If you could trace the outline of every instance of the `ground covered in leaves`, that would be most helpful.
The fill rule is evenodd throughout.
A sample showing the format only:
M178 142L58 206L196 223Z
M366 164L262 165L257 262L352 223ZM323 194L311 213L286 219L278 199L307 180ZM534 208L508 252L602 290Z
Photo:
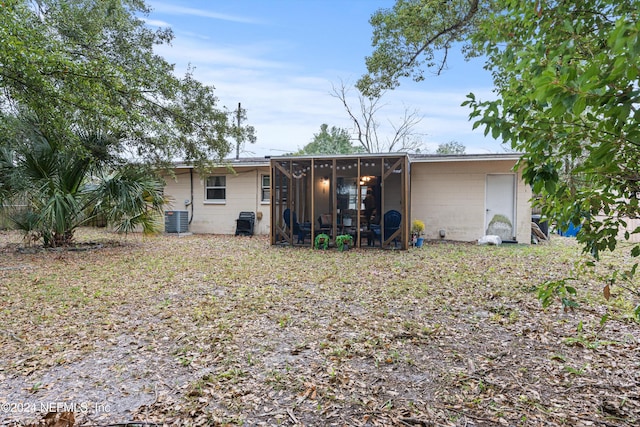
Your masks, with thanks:
M575 275L580 252L574 241L556 237L549 245L484 247L468 244L433 243L406 251L378 250L314 251L307 248L271 247L264 237L200 236L122 237L83 229L78 239L90 243L73 250L45 251L34 248L20 249L20 235L9 232L0 233L0 424L37 425L48 412L74 412L74 425L109 425L138 421L163 425L449 426L627 426L640 425L640 325L632 320L633 300L616 286L607 302L601 294L607 270L631 263L621 252L604 261L597 272L582 272L577 283L579 308L565 313L557 304L544 311L537 298L536 286L547 280Z

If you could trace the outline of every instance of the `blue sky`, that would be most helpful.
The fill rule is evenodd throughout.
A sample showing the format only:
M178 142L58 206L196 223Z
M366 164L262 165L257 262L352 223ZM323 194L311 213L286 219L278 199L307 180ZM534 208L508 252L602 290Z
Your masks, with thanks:
M235 109L239 101L247 111L248 122L257 129L257 143L245 146L244 156L275 156L294 151L311 142L323 123L351 130L352 125L340 101L331 95L332 86L353 85L366 70L364 57L372 53L371 40L372 30L368 20L375 10L393 7L393 0L197 0L189 1L167 0L153 0L148 2L153 10L147 19L148 26L172 27L175 37L172 46L160 46L157 52L176 65L176 74L183 75L190 63L197 79L214 87L221 106ZM499 142L484 136L481 128L472 131L472 123L468 121L469 109L460 106L469 91L484 99L491 97L491 78L479 59L467 62L457 54L450 56L449 67L443 75L429 77L419 84L406 79L398 89L386 93L382 101L383 107L377 116L384 132L388 122L399 123L406 110L417 110L422 119L414 130L421 138L427 151L434 151L439 144L454 140L466 145L468 153L492 153L504 151ZM357 110L357 93L354 87L349 95L350 103Z

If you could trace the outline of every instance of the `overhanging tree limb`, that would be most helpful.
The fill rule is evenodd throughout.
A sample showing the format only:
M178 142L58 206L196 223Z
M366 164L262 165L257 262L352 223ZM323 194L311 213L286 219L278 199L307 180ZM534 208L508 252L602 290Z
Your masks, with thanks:
M423 78L421 67L439 69L433 61L434 52L444 52L445 58L452 42L467 42L472 54L482 53L486 59L485 68L492 72L497 100L479 101L472 93L463 105L471 108L470 118L475 121L474 126L483 125L486 133L508 144L524 156L518 164L524 177L544 202L543 213L558 224L583 224L577 238L585 251L597 258L600 251L616 249L618 232L627 226L626 217L633 218L640 214L640 202L629 194L630 186L637 185L632 172L640 162L640 126L638 112L640 100L640 23L637 0L538 1L535 5L529 0L464 2L470 9L460 14L462 2L453 1L450 9L437 0L398 0L393 9L375 13L372 18L375 51L366 61L369 73L359 80L358 87L368 94L397 87L400 78L412 76L416 81ZM578 162L563 173L565 155L570 155ZM640 234L640 228L624 231L623 241ZM640 257L640 244L631 243L631 257ZM640 318L640 304L634 313Z

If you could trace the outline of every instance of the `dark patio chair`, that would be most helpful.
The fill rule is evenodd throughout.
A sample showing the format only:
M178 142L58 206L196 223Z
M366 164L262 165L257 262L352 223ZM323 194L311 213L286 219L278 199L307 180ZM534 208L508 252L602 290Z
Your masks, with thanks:
M331 214L321 214L318 218L318 225L319 223L318 231L322 233L324 233L330 235L332 234L332 224L331 220L332 218Z
M381 248L383 243L383 242L389 239L400 227L402 217L401 213L396 210L390 210L385 213L383 217L384 233L384 239L381 233L381 226L376 224L371 224L370 227L374 237L374 242L379 239L380 243ZM397 246L397 238L394 238L394 246Z
M308 235L310 238L310 233L311 229L310 224L306 223L302 225L298 223L296 214L295 212L291 213L290 209L288 208L284 210L283 215L284 221L287 228L292 227L293 234L297 236L297 243L300 244L300 243L305 244L305 239Z
M236 221L236 230L235 235L244 235L251 236L254 234L255 216L255 212L240 212L238 219Z

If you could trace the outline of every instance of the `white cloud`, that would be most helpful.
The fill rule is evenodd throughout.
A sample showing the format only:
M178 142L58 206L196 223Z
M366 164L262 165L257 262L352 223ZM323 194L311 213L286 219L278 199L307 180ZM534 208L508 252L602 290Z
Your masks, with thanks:
M275 155L279 152L292 152L310 142L322 123L352 130L352 124L339 100L329 95L331 83L323 79L308 79L309 85L298 79L275 80L271 79L259 80L249 83L234 83L219 79L215 85L221 89L215 91L222 104L233 110L239 101L247 111L249 122L257 128L258 143L247 148L259 155ZM420 136L428 150L434 151L438 144L455 140L466 146L469 153L502 152L501 144L483 136L482 128L472 132L472 123L468 119L468 110L460 105L465 93L442 93L423 91L415 91L405 98L406 93L389 92L376 119L380 122L382 134L391 132L389 121L398 124L404 115L405 109L417 108L424 119L415 127L415 133ZM351 104L357 108L355 97Z
M144 18L145 17L141 18L147 25L157 27L170 27L170 24L164 21L160 20L159 20Z
M231 15L218 13L207 10L185 7L159 2L150 2L151 7L154 12L178 15L188 15L227 21L242 23L260 23L260 21L256 19L243 16Z
M282 69L287 67L286 63L260 58L265 56L264 47L256 46L239 46L213 47L210 45L203 45L200 43L186 42L182 39L177 39L171 46L163 45L157 47L156 52L166 58L171 62L182 64L186 69L186 64L190 63L195 65L199 68L212 68L212 70L220 70L220 67L236 69L263 70L272 69Z

